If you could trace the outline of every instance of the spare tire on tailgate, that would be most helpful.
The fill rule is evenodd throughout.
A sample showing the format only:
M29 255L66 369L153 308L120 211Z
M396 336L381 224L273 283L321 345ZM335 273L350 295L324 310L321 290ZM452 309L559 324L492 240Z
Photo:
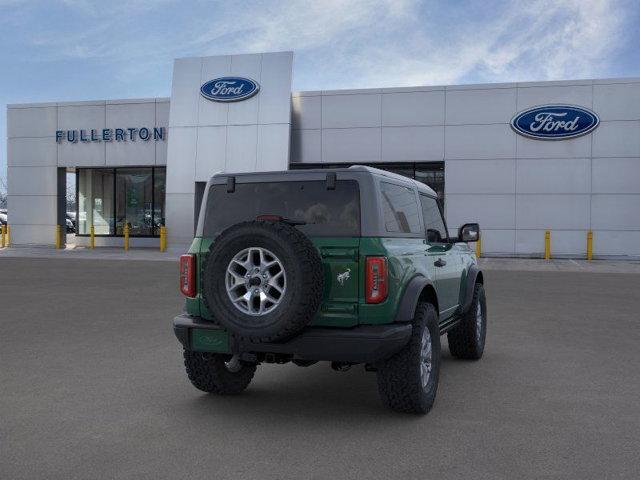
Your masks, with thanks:
M237 224L222 232L212 245L204 268L202 281L204 302L216 321L238 337L254 342L269 342L283 340L296 334L314 318L322 301L323 289L323 269L318 251L307 237L294 227L282 222L249 221Z

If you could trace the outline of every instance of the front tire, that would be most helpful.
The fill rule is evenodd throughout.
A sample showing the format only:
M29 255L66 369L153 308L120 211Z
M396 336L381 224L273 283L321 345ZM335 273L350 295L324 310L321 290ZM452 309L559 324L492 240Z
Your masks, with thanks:
M256 365L244 363L228 355L217 354L205 352L199 352L184 350L184 362L188 377L192 384L201 391L223 395L239 394L247 388L256 371Z
M462 321L455 328L448 332L448 341L450 353L457 358L471 360L478 360L482 357L484 349L486 336L487 320L486 299L484 289L482 284L476 283L474 287L473 299L471 305L468 310L464 315Z
M409 343L399 352L378 366L377 376L379 392L384 403L393 410L399 412L427 414L434 404L437 391L440 365L440 338L437 313L433 305L426 302L419 302L414 316L412 333Z

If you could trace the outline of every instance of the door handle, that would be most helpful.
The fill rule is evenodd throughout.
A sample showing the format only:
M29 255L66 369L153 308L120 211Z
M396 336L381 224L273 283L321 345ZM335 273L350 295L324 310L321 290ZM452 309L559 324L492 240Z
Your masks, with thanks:
M438 267L442 267L446 265L446 261L441 258L434 262L434 266Z

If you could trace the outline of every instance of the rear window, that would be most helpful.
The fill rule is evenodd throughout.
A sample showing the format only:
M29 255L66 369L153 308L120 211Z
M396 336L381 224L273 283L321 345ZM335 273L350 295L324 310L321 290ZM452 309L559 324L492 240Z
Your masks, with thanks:
M276 215L293 220L307 222L296 227L308 236L325 237L348 236L360 236L360 207L358 183L353 180L337 180L335 190L328 190L325 181L254 183L236 183L235 192L227 192L227 185L212 185L208 194L203 236L215 237L227 228L239 222L255 220L259 215Z

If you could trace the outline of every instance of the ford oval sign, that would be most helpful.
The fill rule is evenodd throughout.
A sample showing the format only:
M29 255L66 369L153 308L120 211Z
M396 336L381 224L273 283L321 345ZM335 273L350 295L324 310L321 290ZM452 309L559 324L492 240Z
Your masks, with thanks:
M550 140L559 140L581 136L593 131L599 125L599 118L595 113L583 107L568 105L545 105L532 108L519 113L511 120L511 127L519 134L533 139Z
M260 87L258 83L251 79L239 77L221 77L209 81L202 85L200 90L202 95L209 100L221 102L230 102L248 99L258 93Z

